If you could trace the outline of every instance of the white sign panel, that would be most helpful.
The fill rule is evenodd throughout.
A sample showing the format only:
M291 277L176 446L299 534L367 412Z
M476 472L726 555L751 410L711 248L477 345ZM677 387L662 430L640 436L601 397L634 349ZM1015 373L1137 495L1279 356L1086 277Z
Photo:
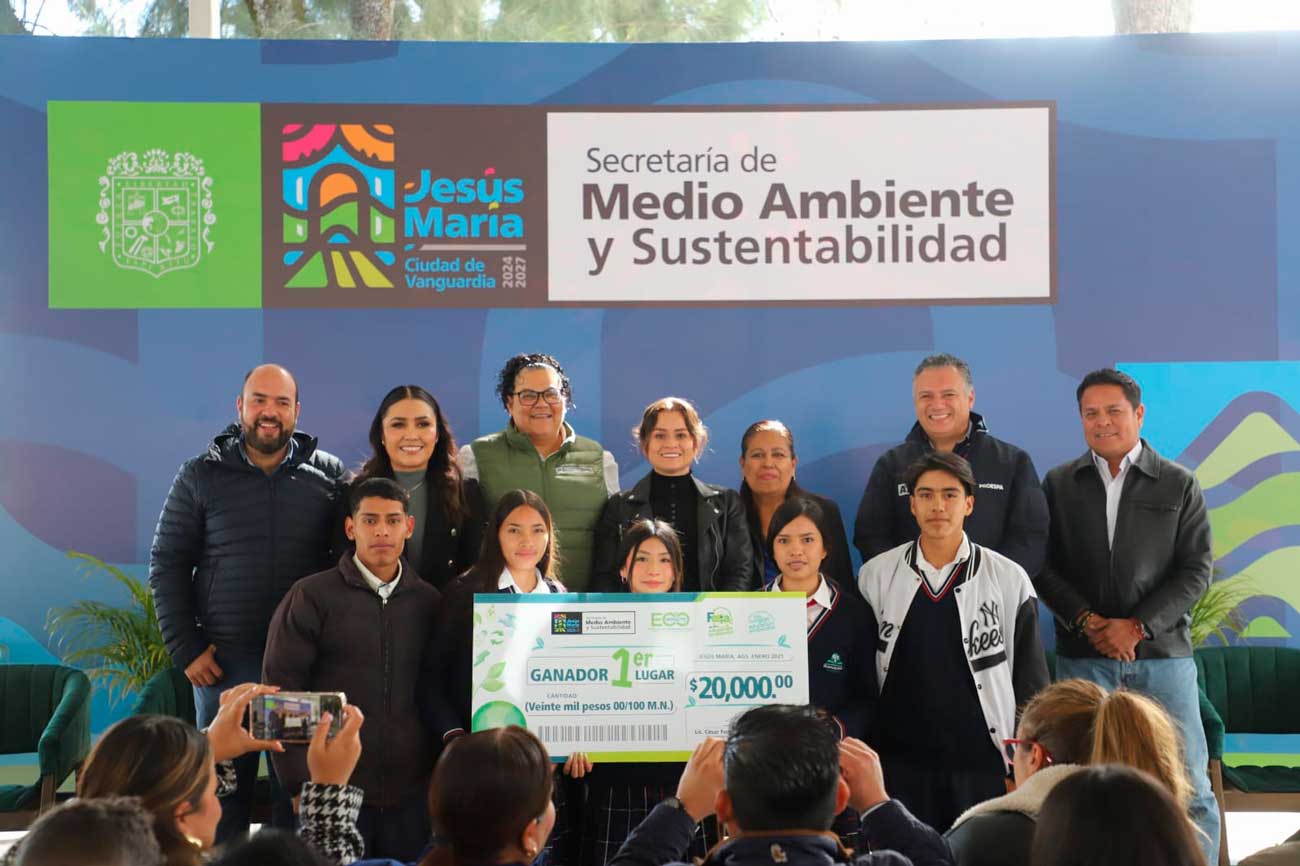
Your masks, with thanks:
M549 301L590 303L888 301L1041 301L1053 299L1053 105L1046 103L968 108L868 108L830 111L552 112L548 116Z

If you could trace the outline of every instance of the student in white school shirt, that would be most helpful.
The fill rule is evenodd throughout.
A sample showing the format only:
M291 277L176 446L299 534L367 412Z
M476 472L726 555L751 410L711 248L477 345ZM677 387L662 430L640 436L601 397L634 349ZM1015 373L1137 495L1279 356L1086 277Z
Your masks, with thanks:
M475 593L519 593L540 594L566 591L564 586L552 576L556 558L552 516L543 499L527 489L508 490L496 505L485 529L483 549L476 564L447 586L429 649L430 688L424 691L424 713L435 734L445 742L470 730L471 683L473 640L473 601Z
M552 576L557 559L553 518L543 499L527 489L508 490L497 503L485 529L483 549L477 563L446 588L425 664L430 673L428 687L423 689L422 708L426 723L445 743L471 730L472 655L473 651L473 602L475 593L518 593L539 594L567 592L565 586ZM566 862L577 836L569 832L582 816L566 802L572 796L581 804L581 779L592 765L583 753L573 753L563 766L564 773L573 779L568 785L558 779L552 793L556 808L556 824L547 845L547 851L563 851L553 862Z

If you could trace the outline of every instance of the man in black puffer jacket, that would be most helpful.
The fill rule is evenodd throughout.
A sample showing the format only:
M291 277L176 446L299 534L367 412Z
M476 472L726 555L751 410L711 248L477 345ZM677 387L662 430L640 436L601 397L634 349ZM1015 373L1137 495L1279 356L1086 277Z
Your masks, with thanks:
M316 449L316 438L294 431L300 408L297 385L290 372L277 365L263 365L248 373L236 405L239 421L218 435L206 453L183 463L172 485L159 520L150 554L150 577L160 628L172 659L194 686L197 722L203 728L215 718L221 691L237 683L260 681L265 641L273 612L295 580L332 565L330 544L344 469L338 458ZM234 795L225 801L216 841L221 842L247 831L259 755L255 752L236 762L240 782ZM275 823L292 822L292 815L279 814Z

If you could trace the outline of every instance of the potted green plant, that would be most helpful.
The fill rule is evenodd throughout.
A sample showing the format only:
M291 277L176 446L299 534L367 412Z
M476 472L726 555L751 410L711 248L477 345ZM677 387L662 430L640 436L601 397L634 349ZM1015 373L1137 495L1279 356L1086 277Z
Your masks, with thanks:
M124 571L88 554L69 550L68 557L79 562L87 574L106 574L127 590L129 601L128 606L118 607L102 602L85 600L50 610L45 628L57 645L65 662L83 668L95 686L105 688L112 704L140 690L151 677L172 664L159 629L152 593L147 585Z
M1248 624L1240 610L1240 605L1257 594L1253 582L1244 572L1229 578L1213 580L1205 592L1190 609L1191 622L1190 629L1193 647L1203 646L1210 637L1217 637L1224 646L1241 640L1241 635Z

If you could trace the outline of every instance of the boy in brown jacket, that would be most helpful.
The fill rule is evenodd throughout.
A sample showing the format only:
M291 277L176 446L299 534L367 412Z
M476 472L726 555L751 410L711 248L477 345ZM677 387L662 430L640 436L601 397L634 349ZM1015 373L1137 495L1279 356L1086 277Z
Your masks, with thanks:
M365 791L358 826L366 842L366 857L413 862L428 843L430 834L425 798L437 746L422 724L416 705L417 681L439 598L438 591L419 577L401 555L413 527L406 490L388 478L370 478L356 485L350 493L345 529L357 549L344 553L336 567L299 580L278 606L270 626L262 679L287 691L341 691L365 713L366 723L361 733L363 752L351 782ZM286 751L271 757L286 791L294 794L308 777L305 745L286 745Z

